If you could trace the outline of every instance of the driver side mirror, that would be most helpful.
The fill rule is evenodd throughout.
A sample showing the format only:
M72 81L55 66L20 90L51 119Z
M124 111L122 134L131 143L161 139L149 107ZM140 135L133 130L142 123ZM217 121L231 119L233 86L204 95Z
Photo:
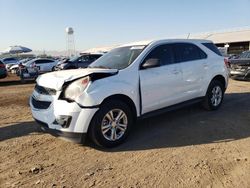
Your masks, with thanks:
M151 68L155 67L159 67L160 65L160 60L155 58L152 58L147 60L143 63L142 68L143 69Z

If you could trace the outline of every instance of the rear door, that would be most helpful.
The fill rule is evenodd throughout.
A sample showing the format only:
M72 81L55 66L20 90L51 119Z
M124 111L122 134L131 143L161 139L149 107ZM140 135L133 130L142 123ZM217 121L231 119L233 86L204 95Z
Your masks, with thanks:
M181 68L183 72L183 86L181 96L182 100L185 101L195 98L200 97L202 93L202 88L204 81L205 80L208 67L207 60L206 61L207 56L205 52L202 51L199 47L194 44L190 43L177 43L174 45L175 57L175 61L180 64Z
M54 67L56 66L56 62L53 60L47 60L46 67L46 71L48 72L53 71Z
M142 114L162 108L175 104L180 103L180 93L183 87L182 74L181 66L177 63L174 63L173 44L166 44L157 47L150 52L142 63L149 59L159 59L161 63L160 67L149 68L147 69L142 69L139 71L140 79L141 98L142 108Z
M54 65L54 61L47 59L43 59L41 60L37 63L36 63L39 68L39 72L47 72L51 71Z
M36 66L40 73L41 72L45 72L45 68L44 63L45 63L47 62L42 59L40 59L35 61Z

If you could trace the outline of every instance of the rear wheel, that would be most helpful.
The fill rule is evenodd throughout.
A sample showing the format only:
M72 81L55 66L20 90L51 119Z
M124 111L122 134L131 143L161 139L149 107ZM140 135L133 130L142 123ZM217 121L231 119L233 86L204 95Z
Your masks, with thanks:
M96 144L103 147L114 147L122 143L127 137L133 123L133 118L132 113L128 105L120 101L116 100L106 101L103 105L102 104L99 111L94 116L89 129L89 135L92 141Z
M224 96L224 88L222 83L221 82L217 80L213 80L210 84L207 91L205 98L203 102L203 107L208 110L216 110L221 106Z

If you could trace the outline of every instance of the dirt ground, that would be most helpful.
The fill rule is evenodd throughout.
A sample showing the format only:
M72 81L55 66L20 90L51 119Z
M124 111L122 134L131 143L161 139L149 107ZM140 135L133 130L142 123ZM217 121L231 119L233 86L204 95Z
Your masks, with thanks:
M235 81L231 80L222 106L218 111L212 112L205 111L198 105L193 106L148 119L137 122L126 143L116 148L108 150L102 150L88 143L84 146L71 143L41 132L38 126L32 119L28 104L28 100L35 83L21 84L8 78L0 81L0 187L121 187L250 187L250 82Z

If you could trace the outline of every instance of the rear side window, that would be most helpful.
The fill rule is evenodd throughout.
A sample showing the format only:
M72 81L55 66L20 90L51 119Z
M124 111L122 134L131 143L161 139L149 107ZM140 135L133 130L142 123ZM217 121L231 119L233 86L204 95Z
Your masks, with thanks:
M208 58L207 57L206 53L202 51L199 47L193 44L189 43L176 43L175 45L174 43L175 60L175 62L183 62L202 59Z
M42 64L42 61L40 60L36 60L35 63L38 64Z
M153 59L159 59L161 64L161 65L165 65L174 63L174 56L172 48L172 45L168 44L164 45L159 46L152 50L146 58L145 61L152 58Z
M203 45L215 53L220 56L222 56L222 55L216 46L212 43L202 43Z
M89 55L85 55L81 57L77 60L80 62L83 62L90 61L90 59Z
M46 63L51 63L55 61L51 60L46 60L45 59Z
M5 58L5 61L15 61L17 59L13 58Z
M51 60L38 60L34 63L39 64L44 64L54 62Z

